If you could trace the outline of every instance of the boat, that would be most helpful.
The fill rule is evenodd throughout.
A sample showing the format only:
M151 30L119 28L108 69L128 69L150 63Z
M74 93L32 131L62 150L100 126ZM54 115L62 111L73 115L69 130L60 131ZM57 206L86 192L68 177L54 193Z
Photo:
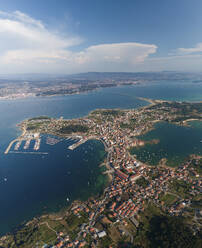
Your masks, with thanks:
M61 139L57 139L52 137L47 137L46 142L46 144L50 145L54 145L61 141Z

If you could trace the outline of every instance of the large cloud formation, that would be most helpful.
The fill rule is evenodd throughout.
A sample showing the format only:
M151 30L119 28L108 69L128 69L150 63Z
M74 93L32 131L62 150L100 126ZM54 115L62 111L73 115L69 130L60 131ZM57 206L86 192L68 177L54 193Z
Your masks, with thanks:
M44 25L39 21L34 19L23 13L17 11L13 13L0 12L0 41L1 39L0 53L4 55L1 57L1 61L5 63L24 63L31 62L34 60L42 61L52 59L63 59L65 49L71 46L76 45L80 43L80 39L75 37L62 37L53 33L46 29Z
M96 70L97 71L135 71L136 66L142 64L149 55L156 53L157 46L152 44L144 44L132 42L128 43L123 43L101 44L93 46L90 46L82 51L74 52L71 51L71 47L79 45L83 40L79 37L68 35L64 36L61 34L56 33L47 28L41 21L33 19L33 18L19 11L17 11L10 13L0 11L0 69L1 67L0 73L27 72L44 72L67 73Z

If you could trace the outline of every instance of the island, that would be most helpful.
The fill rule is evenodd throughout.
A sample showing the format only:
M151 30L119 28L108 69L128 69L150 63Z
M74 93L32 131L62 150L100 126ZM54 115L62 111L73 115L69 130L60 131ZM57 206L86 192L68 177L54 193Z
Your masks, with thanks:
M141 140L140 136L154 129L157 122L165 122L181 126L188 126L191 120L202 121L202 102L193 103L156 100L141 98L151 104L138 109L101 109L90 112L88 116L82 118L67 120L62 117L58 119L44 116L28 119L19 124L22 134L18 138L11 142L5 152L7 155L15 142L15 153L23 139L29 145L30 140L35 140L34 152L39 152L40 142L40 135L47 134L64 138L71 137L79 140L68 149L73 149L90 139L99 139L104 145L108 156L104 162L106 169L105 173L109 176L109 182L101 196L92 197L85 202L73 201L68 208L58 213L47 214L33 219L19 228L13 233L0 237L0 247L44 247L149 247L201 247L202 204L201 189L202 157L198 154L192 154L183 162L174 167L168 165L166 159L162 159L158 164L154 165L138 160L132 151L134 147L142 147L146 145L156 146L161 141L157 139L149 141Z

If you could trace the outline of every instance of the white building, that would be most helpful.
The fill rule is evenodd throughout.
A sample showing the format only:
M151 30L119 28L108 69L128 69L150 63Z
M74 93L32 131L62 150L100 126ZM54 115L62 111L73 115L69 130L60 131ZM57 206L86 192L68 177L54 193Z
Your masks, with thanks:
M107 235L105 231L104 230L99 232L98 233L98 237L101 238Z

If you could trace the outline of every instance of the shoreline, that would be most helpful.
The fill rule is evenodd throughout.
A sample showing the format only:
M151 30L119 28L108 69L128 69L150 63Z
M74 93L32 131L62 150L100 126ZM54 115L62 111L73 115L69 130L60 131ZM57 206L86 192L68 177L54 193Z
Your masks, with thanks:
M58 209L52 210L45 210L41 215L40 213L36 215L32 218L27 220L22 221L20 224L15 227L14 231L9 231L2 235L0 235L0 241L2 237L3 237L14 234L16 230L20 230L23 227L29 225L35 221L37 221L40 223L41 220L46 217L50 217L50 219L55 216L61 218L63 218L61 216L69 215L69 211L72 207L72 206L80 204L88 204L88 203L91 199L95 200L99 197L102 197L104 193L106 188L110 185L113 178L110 174L106 173L100 171L100 175L104 178L103 183L101 190L95 193L92 192L87 198L88 199L83 200L79 198L76 199L71 201L64 206L58 207ZM94 137L94 138L90 137L90 138L84 141L86 142L91 140L98 141L102 143L104 147L104 151L108 154L107 155L104 160L100 162L97 166L100 170L103 165L108 170L107 162L104 161L107 160L108 156L109 153L105 143L102 139L98 137ZM21 129L23 130L20 129L22 132L20 136L16 139L10 142L12 143L19 140L17 139L23 137L23 136L26 132L25 128ZM75 137L71 135L70 135L67 137ZM54 136L61 137L55 134L54 134ZM47 133L44 135L46 135L51 133ZM55 218L55 220L57 219L59 218ZM60 136L63 137L64 139L64 136Z
M76 92L70 93L65 93L61 94L61 93L49 95L37 95L32 93L28 93L22 96L0 96L0 101L8 101L21 100L35 98L48 98L62 96L69 96L74 95L87 94L89 93L98 91L102 89L114 88L123 87L135 86L144 85L144 82L133 82L135 83L127 84L116 84L112 86L96 87L98 88L93 89ZM148 98L135 96L137 99L148 102L151 104L161 103L166 102L174 102L173 100L169 100L155 99ZM202 101L198 100L199 101L181 100L182 101L176 100L176 102L180 102L197 103L201 103Z
M141 110L143 110L146 108L148 108L154 105L156 105L163 102L169 102L171 101L155 100L144 98L139 99L145 101L146 101L150 103L150 104L146 106L140 107ZM98 140L103 143L105 150L107 153L107 161L111 151L108 148L103 140L99 137L94 137L94 139ZM96 196L93 197L90 197L86 200L85 201L75 200L67 208L65 207L64 206L64 210L60 210L63 211L68 211L68 210L71 206L73 204L77 202L87 203L90 198L96 198ZM59 137L72 137L72 135L59 135L56 133L55 133L48 132L44 134L51 134L55 135ZM110 169L108 162L108 161L105 163L103 163L99 164L99 168L102 164L105 165L107 169ZM22 127L20 124L21 131L23 131L21 135L19 136L22 137L26 132L26 128L22 129ZM108 174L108 182L106 183L110 184L112 180L112 175L111 178ZM159 120L154 120L152 125L151 129L153 128L155 123L161 121ZM98 110L96 109L94 110L93 110L88 114L85 116L88 117L93 111ZM144 133L139 134L142 135L150 131L150 128L149 130L145 130L145 133ZM85 142L92 139L91 137L88 137ZM110 110L108 109L97 109L100 111L105 110ZM60 211L59 212L57 210L57 212L53 214L60 214ZM121 109L119 110L124 111L128 111L128 109L125 110ZM105 185L103 191L104 192L106 188L106 186ZM39 217L39 219L43 217L45 215L43 215ZM78 118L74 118L70 120L74 120ZM82 119L84 118L83 116ZM34 220L35 216L33 219ZM79 117L78 119L80 119ZM77 135L76 133L75 135ZM28 221L27 223L29 223ZM4 234L3 236L5 236ZM103 196L103 193L102 194ZM51 213L50 214L51 216Z
M50 97L65 96L76 95L88 93L96 91L99 91L100 89L111 88L125 86L134 86L142 84L139 82L134 82L130 84L124 83L119 83L112 86L102 86L92 89L86 90L70 93L62 93L64 94L58 93L50 95L37 95L32 93L28 93L23 96L0 96L0 101L3 100L13 100L33 98Z

